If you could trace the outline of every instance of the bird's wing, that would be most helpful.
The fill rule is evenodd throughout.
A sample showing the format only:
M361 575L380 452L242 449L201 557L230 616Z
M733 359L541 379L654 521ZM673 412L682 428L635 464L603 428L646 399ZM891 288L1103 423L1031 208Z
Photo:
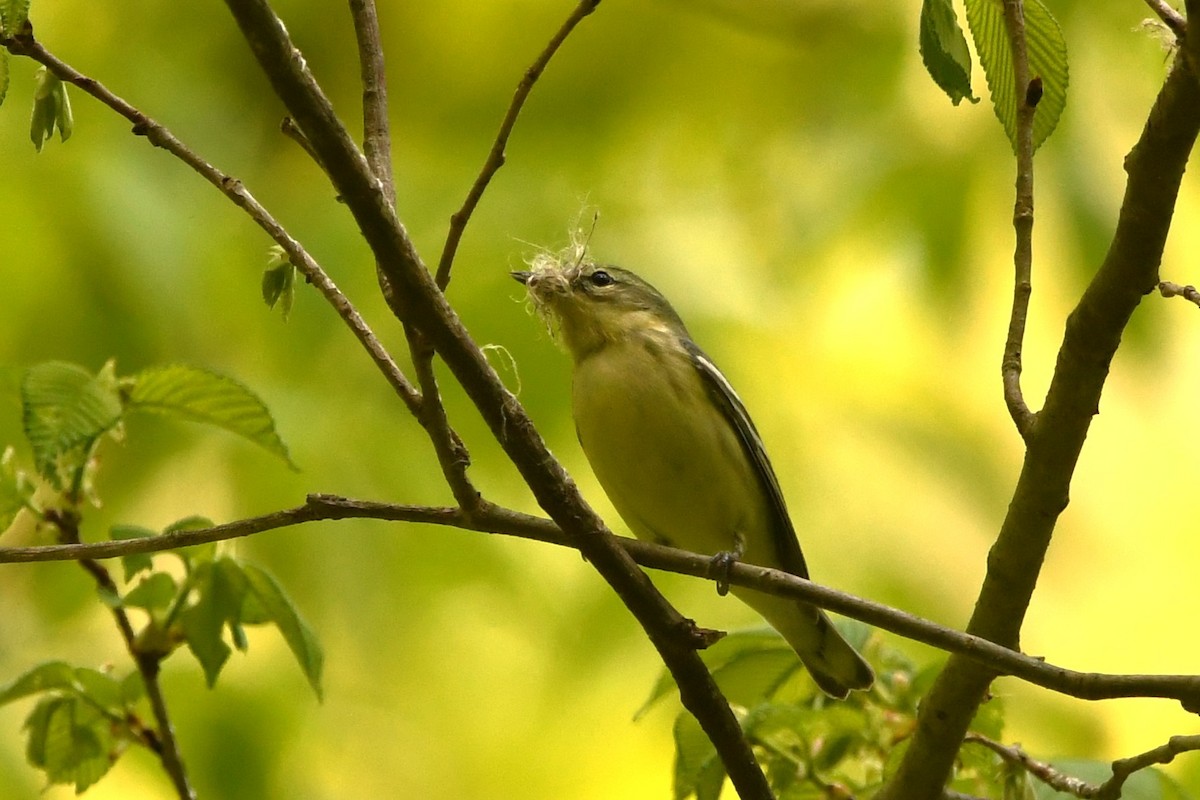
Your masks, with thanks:
M708 390L730 424L735 430L767 496L775 518L773 529L776 552L782 566L789 572L800 577L808 578L808 570L777 479L760 437L745 407L730 383L707 355L690 340L685 340L685 347L693 363L703 378Z

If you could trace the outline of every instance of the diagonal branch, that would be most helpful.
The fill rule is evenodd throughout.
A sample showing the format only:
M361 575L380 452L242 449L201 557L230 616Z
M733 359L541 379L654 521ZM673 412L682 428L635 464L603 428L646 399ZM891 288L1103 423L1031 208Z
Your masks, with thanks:
M772 797L770 788L729 706L696 651L695 627L667 602L582 498L567 474L548 449L515 397L508 391L445 298L416 251L383 188L334 111L282 23L265 0L225 0L235 20L271 84L319 156L340 196L344 199L392 288L399 317L427 338L468 395L542 507L578 545L581 551L639 621L677 683L683 704L694 714L717 750L730 778L744 800Z
M1158 289L1161 295L1165 298L1178 296L1200 307L1200 291L1193 285L1181 285L1167 281L1163 281L1158 284Z
M1128 697L1153 697L1178 700L1185 708L1200 713L1200 676L1170 675L1116 675L1073 671L885 605L827 587L781 571L739 562L731 567L728 578L732 584L773 594L795 597L915 641L960 655L1004 675L1009 675L1059 693L1087 701ZM182 530L154 537L94 543L0 549L0 563L97 559L164 551L240 537L314 521L358 518L423 523L518 537L564 547L579 547L554 522L485 503L472 515L458 508L411 506L358 500L315 493L300 507L202 529ZM711 557L635 539L621 538L616 541L641 566L711 580Z
M1005 19L1012 56L1016 103L1016 149L1017 171L1013 221L1016 239L1014 255L1014 294L1002 364L1002 384L1006 405L1020 435L1028 441L1035 418L1025 401L1020 383L1023 343L1032 287L1032 232L1034 220L1033 169L1033 124L1037 103L1040 98L1040 79L1035 82L1031 78L1026 42L1023 0L1004 0Z
M395 201L394 175L392 167L390 125L388 109L388 96L383 51L375 0L349 0L358 49L363 89L362 98L364 130L364 152L372 171L382 181L384 192L394 205Z
M114 93L100 82L81 73L52 54L28 30L10 38L0 37L0 44L16 55L26 56L43 65L58 78L77 87L132 123L134 135L144 136L153 145L167 151L192 169L240 208L286 252L291 262L321 294L356 337L393 389L415 415L419 414L421 397L353 305L316 261L253 196L238 179L224 173L198 155L165 127Z
M574 11L563 24L525 73L518 84L482 169L468 193L460 209L451 216L451 223L437 269L437 285L444 290L449 284L454 259L463 234L472 214L494 175L505 163L507 142L526 100L548 63L575 27L596 9L601 0L580 0Z
M1150 7L1165 25L1180 39L1184 38L1187 30L1187 22L1183 15L1164 0L1145 0L1146 4Z

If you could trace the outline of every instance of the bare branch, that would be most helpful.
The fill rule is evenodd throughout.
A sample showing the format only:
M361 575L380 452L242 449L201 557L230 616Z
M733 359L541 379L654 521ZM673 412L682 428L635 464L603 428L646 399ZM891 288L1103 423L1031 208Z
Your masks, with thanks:
M1177 296L1183 297L1186 300L1200 307L1200 293L1195 286L1189 285L1181 285L1167 281L1163 281L1158 284L1158 289L1161 295L1166 298Z
M1184 38L1187 30L1187 23L1183 15L1171 6L1164 0L1145 0L1146 4L1150 7L1165 25L1180 39Z
M1035 418L1024 399L1020 383L1023 342L1032 287L1032 232L1034 220L1033 169L1033 123L1037 102L1040 97L1040 79L1031 78L1026 43L1024 13L1022 0L1004 0L1005 21L1012 55L1016 103L1016 143L1017 171L1013 221L1016 237L1014 256L1014 295L1002 362L1002 381L1006 405L1020 435L1027 440Z
M371 169L381 182L385 194L394 205L396 201L391 155L391 144L387 86L378 16L374 0L349 0L358 49L363 91L364 152Z
M1079 672L1063 668L970 634L953 629L885 605L826 587L788 573L738 562L729 569L729 583L769 593L794 597L902 636L973 660L1000 675L1009 675L1062 694L1088 700L1134 697L1154 697L1177 700L1188 709L1200 714L1200 676L1172 675L1119 675ZM184 530L154 537L85 544L0 549L0 563L110 558L173 549L239 537L312 521L363 518L403 522L419 522L512 536L578 549L578 544L551 521L482 502L472 514L458 508L400 505L350 499L333 495L313 494L300 507L204 529ZM711 557L635 539L620 538L617 542L641 566L711 580Z
M1136 772L1154 765L1170 763L1180 753L1200 750L1200 735L1174 736L1165 744L1146 752L1112 763L1112 777L1100 784L1094 784L1063 773L1048 763L1032 758L1018 746L1010 746L999 743L977 733L969 733L965 740L985 746L1010 763L1017 765L1054 790L1086 799L1105 800L1119 800L1125 782Z
M596 9L601 0L580 0L575 9L524 74L517 87L483 167L471 188L460 209L451 216L451 223L437 269L437 285L444 290L450 281L451 271L459 243L472 214L495 173L502 167L506 159L505 150L509 137L527 98L551 59L575 27Z

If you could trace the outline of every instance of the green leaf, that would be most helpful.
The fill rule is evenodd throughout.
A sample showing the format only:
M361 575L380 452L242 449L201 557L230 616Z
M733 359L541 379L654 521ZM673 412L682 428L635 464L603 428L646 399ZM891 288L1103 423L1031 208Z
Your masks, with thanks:
M11 526L19 512L31 503L35 488L24 472L15 467L15 450L8 446L0 457L0 534Z
M28 734L27 760L34 766L45 771L51 783L74 784L77 793L81 793L104 775L114 762L109 753L115 750L110 723L93 707L76 697L48 697L39 702L26 721L25 728Z
M107 710L118 716L123 716L125 703L120 683L104 672L84 667L78 667L74 671L76 694L89 700L95 705Z
M62 661L43 662L26 672L4 687L0 688L0 706L31 695L53 690L73 688L75 677L74 667Z
M37 471L58 488L62 488L63 473L72 473L83 466L81 457L97 438L117 425L121 420L123 407L108 365L95 377L81 366L63 362L48 362L28 368L21 385L24 432L32 448Z
M285 251L278 244L269 248L269 259L262 278L261 289L263 298L270 309L279 303L283 318L286 322L294 303L296 268L290 261Z
M127 400L131 408L162 414L171 417L217 426L246 438L278 456L295 470L286 447L276 432L274 421L265 405L252 391L233 379L197 368L181 365L150 367L127 380Z
M139 553L121 557L124 573L124 581L129 582L141 572L151 570L153 566L152 553ZM109 533L111 540L122 540L153 537L157 535L155 531L140 526L120 524L111 527Z
M980 101L971 92L971 58L965 36L957 20L951 0L924 0L920 14L919 48L926 68L933 80L949 97L955 106L965 98L974 103Z
M15 35L21 31L28 18L31 0L4 0L0 8L0 17L3 21L3 31L9 35Z
M247 564L241 566L251 595L259 603L283 636L319 700L323 697L321 681L323 668L323 652L312 630L299 615L290 599L272 576L255 566Z
M676 756L674 778L674 800L685 800L693 795L699 800L718 800L725 777L724 767L713 745L695 718L687 711L677 716L673 731L676 748Z
M73 129L73 118L66 86L61 80L43 66L38 71L31 118L30 137L39 153L45 141L51 137L55 129L59 130L61 140L65 142L70 136Z
M1048 138L1057 125L1065 106L1069 75L1066 42L1058 23L1041 0L1027 0L1024 4L1027 48L1031 77L1040 77L1044 91L1037 105L1033 125L1034 150ZM1002 0L966 0L967 20L985 73L995 112L1015 150L1017 103L1025 98L1017 98L1010 45L1005 24Z
M182 613L180 619L187 644L203 668L208 686L212 688L232 649L223 641L223 631L226 624L237 623L246 589L246 580L237 564L230 559L221 559L201 564L195 572L192 587L197 596L197 601Z
M175 598L178 590L175 580L168 573L158 572L150 575L139 582L137 586L128 592L122 600L122 604L126 606L142 608L150 611L167 608Z

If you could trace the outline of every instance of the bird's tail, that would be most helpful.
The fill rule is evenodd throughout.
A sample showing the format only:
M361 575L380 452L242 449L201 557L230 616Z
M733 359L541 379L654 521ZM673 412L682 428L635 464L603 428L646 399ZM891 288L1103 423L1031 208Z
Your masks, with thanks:
M733 593L761 614L768 623L778 631L796 652L820 689L827 694L838 699L845 699L851 690L867 690L874 683L874 673L866 661L840 634L826 615L817 607L790 599L753 591L734 588Z

